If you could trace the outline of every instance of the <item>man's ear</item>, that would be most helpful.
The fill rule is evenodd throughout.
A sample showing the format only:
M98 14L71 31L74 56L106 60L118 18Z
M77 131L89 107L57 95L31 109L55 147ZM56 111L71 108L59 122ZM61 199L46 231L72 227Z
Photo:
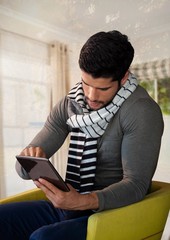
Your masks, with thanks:
M128 78L129 72L130 71L127 71L121 81L121 86L124 85Z

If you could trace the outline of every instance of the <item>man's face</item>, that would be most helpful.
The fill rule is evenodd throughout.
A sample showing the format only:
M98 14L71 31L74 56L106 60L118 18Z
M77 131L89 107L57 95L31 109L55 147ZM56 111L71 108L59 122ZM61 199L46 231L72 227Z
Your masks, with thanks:
M92 110L97 110L107 105L113 98L117 92L118 90L119 84L118 86L118 81L112 81L112 78L104 78L102 77L98 78L94 78L89 74L85 73L87 72L82 71L82 84L86 102Z

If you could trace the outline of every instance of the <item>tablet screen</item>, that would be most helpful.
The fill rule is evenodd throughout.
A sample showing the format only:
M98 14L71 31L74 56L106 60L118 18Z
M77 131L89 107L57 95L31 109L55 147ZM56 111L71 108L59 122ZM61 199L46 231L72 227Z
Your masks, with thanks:
M24 169L28 174L32 180L37 180L40 178L42 178L48 181L60 189L64 191L69 191L69 189L68 187L60 175L49 160L45 158L33 157L27 156L23 156L17 155L16 157L19 162Z

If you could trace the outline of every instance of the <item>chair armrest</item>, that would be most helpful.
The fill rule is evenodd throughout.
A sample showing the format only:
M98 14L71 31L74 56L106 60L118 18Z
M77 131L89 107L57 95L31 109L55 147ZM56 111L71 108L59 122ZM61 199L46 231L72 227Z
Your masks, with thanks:
M88 220L87 240L101 240L105 239L110 240L117 239L115 240L137 239L160 239L164 228L170 206L170 184L166 183L155 183L156 187L154 187L154 191L146 196L145 199L137 203L124 207L112 210L109 210L91 215ZM155 235L155 238L149 237Z
M0 204L4 204L14 202L19 202L24 201L35 200L46 199L45 195L40 189L36 188L31 190L30 190L17 194L16 195L1 199L0 202Z

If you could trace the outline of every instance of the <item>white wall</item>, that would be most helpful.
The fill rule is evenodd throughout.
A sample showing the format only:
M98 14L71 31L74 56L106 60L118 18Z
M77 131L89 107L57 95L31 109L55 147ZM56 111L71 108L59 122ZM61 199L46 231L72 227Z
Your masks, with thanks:
M165 127L162 139L162 143L161 148L159 159L157 169L154 176L154 180L157 180L166 182L170 182L170 147L170 116L164 116L164 121Z
M134 46L135 50L135 55L134 62L136 63L153 61L154 60L168 58L170 57L170 29L158 29L158 31L156 32L152 32L147 34L149 35L142 36L137 39L132 39L132 42Z

